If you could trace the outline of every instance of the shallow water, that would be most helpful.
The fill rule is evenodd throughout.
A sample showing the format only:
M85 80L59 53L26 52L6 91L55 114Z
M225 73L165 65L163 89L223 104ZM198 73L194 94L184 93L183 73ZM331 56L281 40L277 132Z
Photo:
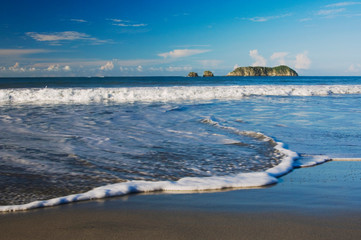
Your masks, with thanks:
M279 163L279 158L271 143L245 133L241 134L207 122L209 116L204 115L204 109L211 107L222 107L220 103L183 106L164 104L79 105L35 106L3 108L0 127L2 134L0 138L2 153L1 183L10 187L2 191L2 204L18 204L37 200L40 194L45 199L85 191L95 187L110 183L123 182L127 180L177 180L183 177L196 177L220 175L228 175L233 173L261 171L272 167Z
M220 176L232 176L242 173L264 172L280 164L287 154L278 148L277 142L287 143L289 149L300 154L301 158L308 158L319 155L327 155L331 157L360 157L361 113L359 106L361 95L356 93L361 89L357 78L339 80L332 78L332 85L322 87L314 84L300 85L305 82L311 82L312 78L292 78L287 82L293 85L283 84L287 79L275 79L275 85L264 85L265 78L258 79L262 85L248 85L246 93L238 88L245 85L217 86L220 80L208 84L198 81L190 86L175 87L173 82L181 82L177 79L153 78L149 86L136 78L135 87L94 88L94 81L85 88L69 88L70 78L59 88L36 89L30 88L8 88L0 90L0 167L0 205L22 204L38 200L54 198L87 191L104 185L139 180L148 182L177 181L190 177L202 180L202 184L207 181L207 177ZM153 84L167 86L159 92L159 86L149 87ZM326 83L330 78L317 79ZM119 92L123 94L120 100Z

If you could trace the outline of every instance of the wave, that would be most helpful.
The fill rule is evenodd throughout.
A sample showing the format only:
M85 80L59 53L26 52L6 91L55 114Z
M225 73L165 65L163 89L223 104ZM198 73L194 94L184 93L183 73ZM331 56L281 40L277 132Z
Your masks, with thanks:
M246 131L240 131L229 127L225 127L210 119L205 119L204 123L210 124L233 131L239 134L256 137L261 140L271 142L275 150L279 151L282 156L281 163L265 171L261 172L242 173L225 176L197 177L188 177L182 178L176 181L145 181L135 180L98 187L87 192L45 200L36 201L26 204L16 205L0 206L0 212L4 212L19 211L52 206L81 201L110 197L121 196L133 193L166 191L167 192L180 191L195 192L211 190L218 190L230 188L251 188L260 187L277 183L277 178L288 173L297 167L304 167L319 164L327 161L327 157L323 156L318 156L313 158L309 156L307 161L298 161L300 156L297 153L285 148L285 145L281 142L277 142L272 138L258 132Z
M235 100L250 96L326 96L336 94L361 94L361 85L249 85L245 86L185 86L163 87L141 87L119 88L45 88L15 89L0 89L0 105L9 104L77 104L100 103L115 103L138 102L158 102L204 100Z

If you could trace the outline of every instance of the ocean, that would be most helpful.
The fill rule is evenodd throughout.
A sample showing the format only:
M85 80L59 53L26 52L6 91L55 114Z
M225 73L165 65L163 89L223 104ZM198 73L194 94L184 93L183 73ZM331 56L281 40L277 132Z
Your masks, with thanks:
M0 211L12 211L51 206L78 201L124 195L136 192L179 191L195 192L231 188L250 188L276 184L280 176L290 173L294 168L317 165L333 158L359 158L361 154L361 77L212 77L208 78L166 77L85 77L81 78L0 78Z

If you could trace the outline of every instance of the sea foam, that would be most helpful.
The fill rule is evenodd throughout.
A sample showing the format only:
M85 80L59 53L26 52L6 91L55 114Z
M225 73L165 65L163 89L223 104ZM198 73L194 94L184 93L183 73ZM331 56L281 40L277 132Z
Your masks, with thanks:
M361 94L361 85L249 85L245 86L185 86L163 87L141 87L119 88L45 88L15 89L0 89L0 105L9 104L75 104L102 103L150 102L185 101L202 100L235 100L250 96L326 96L336 94Z
M307 166L307 164L311 165L316 163L320 164L328 159L318 157L313 161L301 164L297 162L299 155L291 150L285 148L285 145L281 142L276 142L271 138L261 133L248 131L239 134L255 135L265 139L265 141L274 141L275 145L275 149L279 151L283 156L281 163L274 167L265 171L261 172L242 173L224 176L198 177L188 177L182 178L176 181L143 181L137 180L107 185L95 188L87 192L46 200L36 201L30 203L19 205L0 206L0 212L6 212L26 210L45 207L55 206L68 203L110 197L121 196L133 193L152 192L195 192L211 190L218 190L230 188L251 188L260 187L277 183L277 178L288 173L295 167ZM217 123L210 120L210 124L219 124Z

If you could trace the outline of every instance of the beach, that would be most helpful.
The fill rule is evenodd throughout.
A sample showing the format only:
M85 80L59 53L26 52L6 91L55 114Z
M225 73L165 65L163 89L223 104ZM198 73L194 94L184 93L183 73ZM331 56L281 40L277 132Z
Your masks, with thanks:
M280 183L266 188L230 190L216 192L171 194L167 193L137 194L94 201L89 201L42 209L11 213L1 213L0 218L0 239L361 239L361 204L359 200L361 195L359 190L361 186L360 175L361 166L360 162L345 162L328 162L316 167L296 169L292 173L280 178Z
M102 79L80 78L19 79L19 88L13 88L13 79L2 79L0 126L1 165L0 170L0 239L261 239L361 239L360 161L327 161L327 159L356 160L360 158L360 109L361 78L312 77L286 78L238 78L226 79L222 77L189 83L183 77L149 78L116 77ZM39 88L38 84L46 84L47 87Z
M0 240L44 239L102 239L194 239L361 240L361 31L357 31L361 23L361 1L218 1L108 1L103 4L79 1L36 1L4 1L0 11Z

